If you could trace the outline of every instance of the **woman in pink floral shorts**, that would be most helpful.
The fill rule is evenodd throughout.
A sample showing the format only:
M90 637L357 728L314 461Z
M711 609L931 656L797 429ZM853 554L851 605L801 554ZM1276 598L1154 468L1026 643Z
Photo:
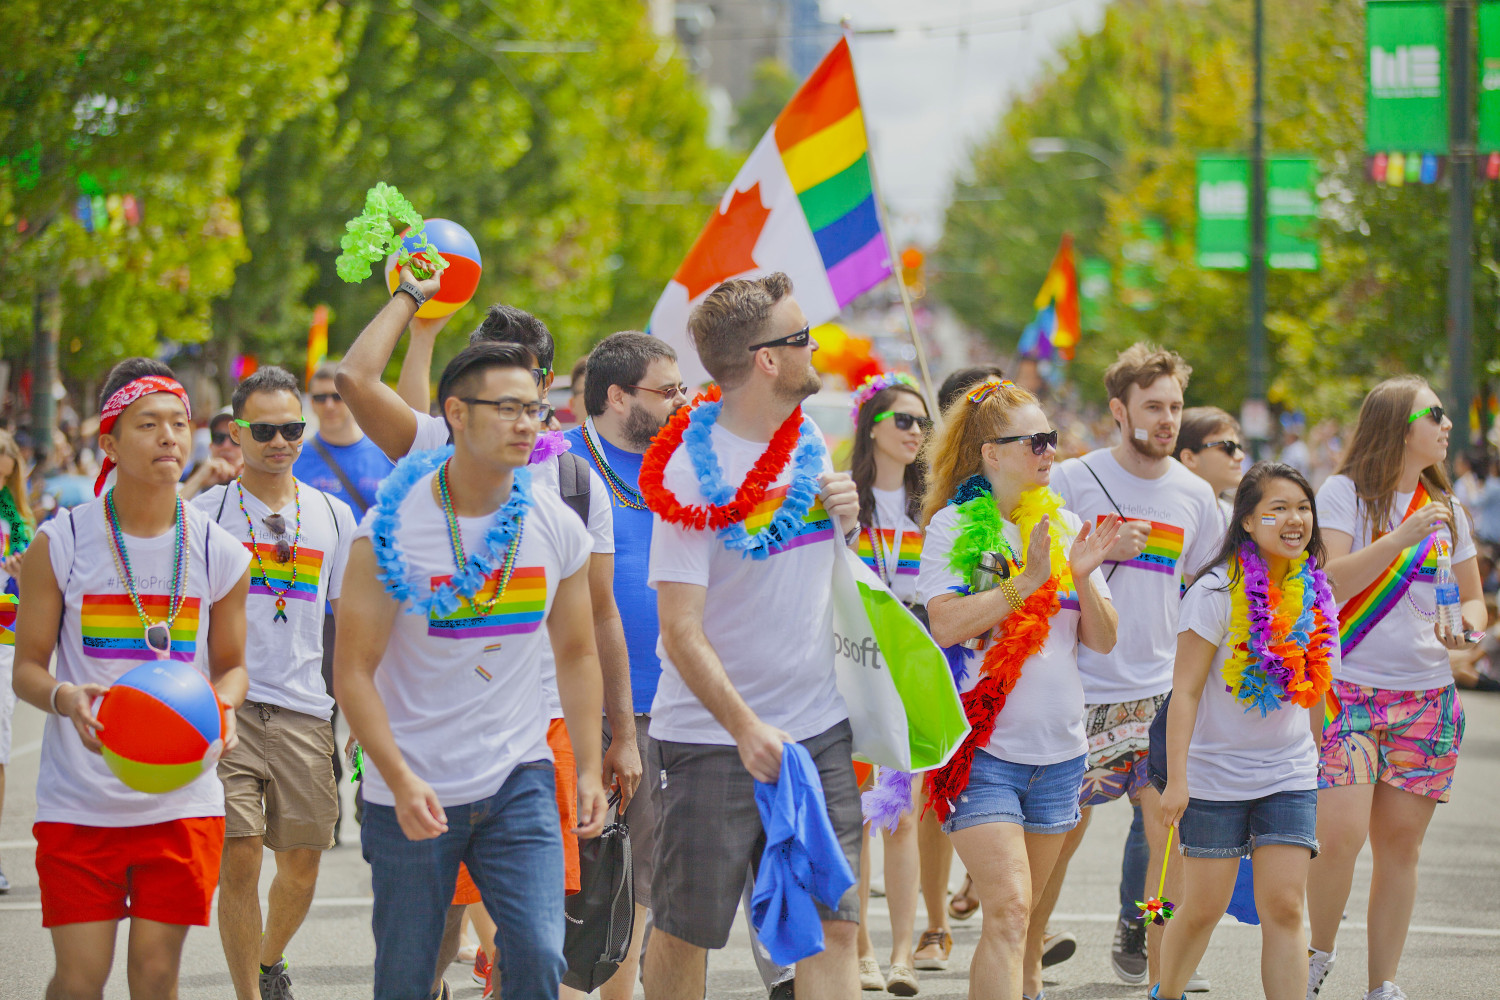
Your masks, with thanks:
M1308 897L1312 949L1307 998L1318 997L1336 957L1335 938L1351 890L1356 858L1368 838L1373 858L1368 917L1368 1000L1401 1000L1405 995L1394 982L1415 903L1419 849L1437 804L1448 800L1464 726L1462 709L1452 679L1447 650L1464 648L1465 632L1482 627L1486 617L1469 517L1454 498L1444 465L1451 426L1434 391L1419 377L1402 377L1381 382L1366 397L1339 473L1327 479L1317 495L1319 521L1328 551L1328 572L1339 601L1342 666L1327 697L1319 780L1318 838L1322 850L1309 872ZM1453 634L1437 625L1435 578L1440 558L1450 561L1462 600L1463 629Z

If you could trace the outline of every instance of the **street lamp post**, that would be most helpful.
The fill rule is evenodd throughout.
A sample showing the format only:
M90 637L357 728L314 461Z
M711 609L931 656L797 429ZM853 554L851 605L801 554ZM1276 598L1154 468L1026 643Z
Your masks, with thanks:
M1265 327L1267 266L1266 253L1266 181L1264 143L1263 55L1264 29L1263 0L1255 0L1253 8L1253 67L1252 140L1250 160L1250 324L1248 340L1249 370L1249 391L1246 410L1258 416L1252 427L1249 420L1244 428L1249 438L1252 459L1259 460L1269 428L1267 419L1267 348Z

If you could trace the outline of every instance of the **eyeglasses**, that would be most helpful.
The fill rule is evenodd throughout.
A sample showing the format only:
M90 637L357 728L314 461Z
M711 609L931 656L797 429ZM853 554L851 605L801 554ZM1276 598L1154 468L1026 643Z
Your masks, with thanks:
M237 418L234 422L240 426L249 429L254 440L259 443L267 443L273 440L278 432L289 443L301 440L306 425L305 421L297 421L278 424L258 422L253 423Z
M539 401L528 402L512 398L493 400L462 396L461 401L470 405L484 405L494 407L501 419L510 422L517 420L523 413L530 418L544 424L553 416L554 408L550 404Z
M750 345L749 349L752 353L760 349L780 346L801 347L806 346L810 341L810 326L805 326L804 328L790 335Z
M541 385L546 377L552 373L552 369L548 368L531 368L530 370L537 385Z
M624 388L640 390L658 395L665 399L670 399L678 395L687 396L690 389L684 384L678 384L661 388L653 388L637 385L629 385Z
M1239 457L1243 452L1243 448L1240 442L1225 439L1205 442L1200 446L1199 451L1215 448L1222 449L1229 458Z
M238 447L238 445L227 431L221 432L211 432L211 443L216 446L222 446L227 443Z
M1044 455L1048 448L1056 449L1058 438L1058 433L1055 429L1047 432L1038 432L1031 434L1018 435L992 439L992 443L999 444L1006 444L1021 441L1029 441L1031 450L1036 456Z
M1430 416L1434 423L1441 426L1445 417L1445 409L1440 405L1434 405L1419 411L1411 415L1408 419L1409 424L1414 423L1423 416Z
M316 393L311 395L311 400L316 404L322 405L330 402L337 403L342 402L342 398L340 394L336 392L331 392L327 393Z
M278 513L274 513L262 519L263 523L271 532L275 539L277 561L285 564L291 558L291 544L286 537L286 524L285 517Z
M909 431L915 424L925 433L931 430L932 422L931 418L910 413L895 411L887 411L875 417L872 423L879 423L890 417L899 431Z

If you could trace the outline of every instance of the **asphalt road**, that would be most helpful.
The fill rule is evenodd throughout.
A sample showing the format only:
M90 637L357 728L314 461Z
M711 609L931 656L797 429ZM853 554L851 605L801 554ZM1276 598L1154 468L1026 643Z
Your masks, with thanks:
M1500 997L1500 779L1500 695L1465 694L1468 727L1452 803L1440 808L1426 840L1416 912L1401 971L1401 984L1412 999L1475 1000ZM0 861L14 888L0 900L0 1000L41 997L54 964L48 936L42 928L31 836L42 715L24 704L17 709L13 760L7 771L7 793L0 825ZM369 877L357 845L357 828L347 819L345 844L325 856L315 907L289 950L298 1000L369 997L373 946L369 930ZM1118 983L1108 967L1120 849L1129 819L1128 809L1116 805L1098 810L1087 839L1071 870L1053 927L1075 931L1081 944L1075 958L1049 970L1048 1000L1138 1000L1146 991ZM1201 967L1214 984L1209 998L1259 997L1259 930L1228 921L1217 932ZM1364 990L1364 927L1369 869L1368 851L1360 864L1335 967L1323 996L1331 1000L1359 1000ZM215 929L194 929L186 944L180 995L185 1000L233 998ZM764 998L742 924L710 964L709 997L745 1000ZM949 972L920 972L922 997L953 998L966 996L968 961L978 936L979 918L955 925L956 945ZM891 941L883 899L872 900L871 922L878 953L885 954ZM106 997L126 999L123 937ZM480 990L456 964L449 977L458 998L477 998Z

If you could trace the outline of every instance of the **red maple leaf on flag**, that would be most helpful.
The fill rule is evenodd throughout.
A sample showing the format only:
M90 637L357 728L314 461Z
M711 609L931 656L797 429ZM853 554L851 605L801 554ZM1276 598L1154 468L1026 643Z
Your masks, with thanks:
M721 281L759 267L751 255L771 211L763 205L758 182L748 190L734 192L726 209L713 215L672 279L685 286L690 302Z

